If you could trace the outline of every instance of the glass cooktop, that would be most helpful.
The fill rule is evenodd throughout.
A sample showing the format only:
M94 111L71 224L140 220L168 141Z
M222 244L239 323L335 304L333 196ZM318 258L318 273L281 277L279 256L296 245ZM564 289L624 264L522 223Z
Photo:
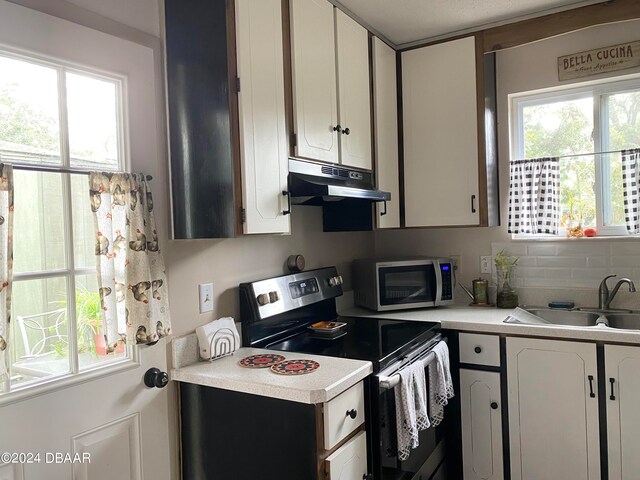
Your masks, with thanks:
M330 337L307 330L283 340L264 346L269 349L372 361L374 372L382 370L395 360L405 355L418 346L423 344L438 333L440 328L439 323L376 319L361 317L339 317L332 321L348 323L344 328L346 335Z

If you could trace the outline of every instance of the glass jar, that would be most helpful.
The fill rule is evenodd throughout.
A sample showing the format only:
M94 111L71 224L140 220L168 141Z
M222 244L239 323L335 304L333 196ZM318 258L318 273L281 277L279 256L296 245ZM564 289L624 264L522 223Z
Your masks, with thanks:
M496 306L499 308L516 308L518 305L518 296L513 286L515 273L515 265L508 265L504 266L496 266L497 278L497 291Z

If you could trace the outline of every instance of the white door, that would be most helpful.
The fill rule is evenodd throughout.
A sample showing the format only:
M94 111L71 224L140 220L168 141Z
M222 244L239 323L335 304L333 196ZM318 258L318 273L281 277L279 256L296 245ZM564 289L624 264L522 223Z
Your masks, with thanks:
M405 209L406 227L459 225L475 225L479 224L478 201L478 144L475 41L472 36L462 39L402 52L402 83Z
M116 478L129 480L146 479L167 480L176 476L172 474L172 452L170 448L169 389L149 389L143 385L143 374L151 366L166 371L166 345L163 339L158 345L141 349L139 363L132 361L122 368L105 373L103 369L84 374L82 383L72 376L46 386L40 383L38 396L25 391L11 393L13 402L0 406L0 452L40 453L40 463L0 463L0 478L15 480L66 480L73 479L106 480ZM145 47L4 1L0 1L0 43L32 54L109 72L117 72L126 76L129 141L132 169L153 175L154 201L159 229L166 241L166 196L163 192L166 179L166 166L160 154L158 127L162 122L157 106L160 99L156 94L157 82L153 49ZM91 463L55 463L62 457L77 453L90 455Z
M328 480L360 480L366 478L367 472L367 461L366 432L362 431L329 456L326 460L326 470L328 474Z
M605 376L606 391L603 397L606 401L609 480L632 480L638 478L640 470L640 360L640 348L634 347L605 345Z
M595 480L600 478L600 460L596 349L594 344L574 342L520 338L507 338L507 365L511 467L511 479L516 480L535 480L552 479L575 480Z
M294 121L296 137L296 154L301 157L335 163L339 162L339 147L337 129L337 93L333 7L327 0L291 0L291 28L294 111Z
M288 233L290 229L290 215L282 213L287 208L286 197L281 193L287 190L288 158L288 145L285 114L282 23L282 5L280 0L236 0L236 25L238 60L238 75L241 85L238 97L239 106L241 159L243 190L243 204L246 214L243 233Z
M377 185L380 190L391 192L391 200L385 204L376 203L377 228L400 228L400 217L399 208L400 202L398 148L398 122L396 60L396 52L377 37L373 37L374 125L376 172Z
M345 14L342 10L335 9L336 19L336 51L338 70L338 116L342 131L340 135L340 161L343 165L372 170L371 109L369 55L369 39L367 30Z
M462 426L463 470L464 480L501 480L503 476L503 453L501 412L500 373L465 369L460 369L460 390Z

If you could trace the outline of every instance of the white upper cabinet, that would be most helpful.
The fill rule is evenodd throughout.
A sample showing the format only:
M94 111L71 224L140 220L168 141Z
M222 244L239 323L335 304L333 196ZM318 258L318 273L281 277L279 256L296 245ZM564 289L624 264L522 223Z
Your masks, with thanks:
M400 228L400 215L399 208L400 202L398 150L398 126L396 58L396 51L374 36L372 46L373 50L374 112L374 129L377 187L383 191L391 192L391 200L383 204L376 204L377 228Z
M600 478L600 453L596 348L594 344L574 342L523 338L507 338L507 374L511 464L511 480L524 480L558 479L566 480L596 480Z
M291 29L294 111L294 122L296 137L296 156L367 169L372 169L371 150L371 120L368 33L365 29L325 0L291 0Z
M407 227L479 225L478 133L475 37L461 39L402 52L402 85L405 223Z
M236 0L236 25L238 68L241 88L238 96L240 127L240 143L243 190L243 207L245 211L244 233L288 233L290 229L290 216L283 213L286 208L286 197L281 193L287 190L288 160L288 140L285 113L282 19L281 0Z
M640 434L640 348L634 347L605 345L605 384L607 390L604 397L606 402L609 480L632 480L637 479L640 471L640 451L638 447Z
M296 154L301 157L336 163L339 161L339 142L336 128L338 124L334 18L333 6L325 0L291 0L291 30L295 128L296 136Z
M371 151L371 109L370 86L369 53L369 40L367 30L341 11L335 8L336 32L336 50L338 70L338 95L339 103L338 116L342 131L340 135L340 154L342 164L368 170L372 168Z

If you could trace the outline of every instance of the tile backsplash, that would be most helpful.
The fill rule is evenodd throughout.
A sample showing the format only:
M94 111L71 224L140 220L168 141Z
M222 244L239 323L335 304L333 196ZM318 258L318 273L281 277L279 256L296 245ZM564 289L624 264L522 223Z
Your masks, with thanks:
M551 288L555 287L568 288L582 288L597 289L600 282L606 275L615 274L619 277L627 277L640 283L640 242L626 242L582 241L543 242L492 243L492 256L502 250L511 255L520 257L517 264L515 286L520 288L533 287Z

